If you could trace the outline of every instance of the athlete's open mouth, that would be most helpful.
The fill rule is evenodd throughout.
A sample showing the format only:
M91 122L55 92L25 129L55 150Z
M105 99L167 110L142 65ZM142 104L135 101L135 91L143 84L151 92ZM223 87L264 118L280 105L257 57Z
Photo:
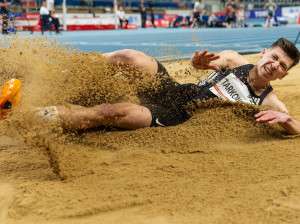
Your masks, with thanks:
M265 66L264 68L267 74L270 74L268 75L272 76L272 74L270 70Z

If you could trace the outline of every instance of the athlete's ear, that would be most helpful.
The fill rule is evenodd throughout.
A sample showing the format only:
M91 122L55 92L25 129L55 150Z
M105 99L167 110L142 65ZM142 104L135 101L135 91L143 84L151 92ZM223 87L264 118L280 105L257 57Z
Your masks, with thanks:
M265 48L261 51L260 56L261 59L262 57L266 52L268 50Z

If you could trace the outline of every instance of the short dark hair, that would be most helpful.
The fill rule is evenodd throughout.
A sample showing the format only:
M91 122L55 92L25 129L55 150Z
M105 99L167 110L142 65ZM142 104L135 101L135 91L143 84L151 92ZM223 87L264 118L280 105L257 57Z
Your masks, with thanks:
M296 46L290 41L284 38L280 38L270 46L270 50L272 48L279 47L294 61L291 67L289 68L291 68L298 64L300 59L300 53Z

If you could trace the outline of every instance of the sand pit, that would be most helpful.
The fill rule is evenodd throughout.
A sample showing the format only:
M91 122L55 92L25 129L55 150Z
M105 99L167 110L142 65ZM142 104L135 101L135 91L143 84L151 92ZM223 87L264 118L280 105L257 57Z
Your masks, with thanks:
M37 37L33 42L26 39L4 40L10 43L10 49L2 47L0 57L2 64L0 71L0 84L13 77L19 78L23 81L22 92L23 96L21 105L0 129L0 223L44 224L136 223L298 223L300 218L300 164L299 137L286 136L280 127L256 124L253 115L257 108L241 104L232 105L220 104L211 107L198 109L195 114L188 122L174 127L160 128L147 128L134 131L128 131L106 128L101 128L79 133L64 132L54 125L36 121L27 112L31 107L73 103L89 106L104 102L117 102L121 100L136 102L135 91L142 83L132 83L129 70L119 74L120 69L110 67L105 59L98 53L71 52L57 46L53 43L47 44ZM297 102L300 97L300 66L293 68L285 79L272 83L278 95L295 118L300 119L300 107ZM187 61L177 61L164 63L170 74L180 82L194 82L206 76L207 72L193 70ZM245 58L254 64L258 59L258 55L249 55Z

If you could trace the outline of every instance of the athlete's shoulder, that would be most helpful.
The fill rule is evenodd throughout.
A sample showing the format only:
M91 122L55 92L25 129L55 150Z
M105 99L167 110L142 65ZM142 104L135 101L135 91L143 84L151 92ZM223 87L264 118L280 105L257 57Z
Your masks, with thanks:
M278 99L278 98L274 90L270 92L265 98L261 106L277 109L283 112L288 113L288 111L284 103Z
M238 67L249 63L243 56L236 52L231 50L225 50L219 53L221 59L223 59L226 63L226 67L224 68L229 68L227 69Z
M255 66L252 64L244 64L246 65L241 65L241 66L229 69L228 70L227 74L228 72L228 74L232 73L238 76L248 77L247 76L249 75L249 71Z
M232 69L239 69L243 70L247 69L245 70L250 70L255 66L252 64L244 64L235 68Z

